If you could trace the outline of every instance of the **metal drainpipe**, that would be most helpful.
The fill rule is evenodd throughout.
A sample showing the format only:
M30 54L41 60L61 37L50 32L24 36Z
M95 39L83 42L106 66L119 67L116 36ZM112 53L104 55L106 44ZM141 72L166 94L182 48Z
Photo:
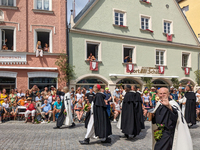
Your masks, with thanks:
M68 10L67 5L68 7L67 0L66 1L66 44L67 42L66 51L67 62L69 65L69 36L68 33L69 35L68 28ZM66 84L68 87L70 83L70 80L68 80L68 82Z
M199 59L200 53L198 53L198 87L199 85Z

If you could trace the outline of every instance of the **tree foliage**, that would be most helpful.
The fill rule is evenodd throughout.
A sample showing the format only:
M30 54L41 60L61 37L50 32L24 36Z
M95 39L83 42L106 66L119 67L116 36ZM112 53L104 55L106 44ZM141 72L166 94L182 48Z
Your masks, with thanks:
M75 74L74 71L74 66L72 66L68 63L67 59L68 61L68 56L67 58L66 54L60 54L60 56L58 57L56 62L55 63L59 68L59 69L61 73L60 77L58 78L60 83L61 82L63 81L68 83L69 80L73 78Z
M171 80L174 88L178 89L179 87L179 80L176 78L172 78Z
M196 77L195 80L199 86L200 84L200 70L197 70L194 72Z
M152 87L153 83L152 82L152 78L150 77L141 77L142 81L146 82L146 86L150 89Z

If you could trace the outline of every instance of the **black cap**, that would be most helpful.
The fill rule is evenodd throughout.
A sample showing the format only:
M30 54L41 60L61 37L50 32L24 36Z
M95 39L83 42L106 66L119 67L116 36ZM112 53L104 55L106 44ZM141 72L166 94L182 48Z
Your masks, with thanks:
M131 86L130 85L126 85L126 88L131 89Z

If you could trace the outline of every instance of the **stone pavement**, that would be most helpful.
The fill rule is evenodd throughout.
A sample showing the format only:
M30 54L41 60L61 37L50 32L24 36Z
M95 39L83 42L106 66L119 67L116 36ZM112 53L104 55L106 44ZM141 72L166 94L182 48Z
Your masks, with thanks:
M97 140L92 139L90 145L80 145L78 141L83 140L87 129L84 128L84 124L79 124L77 123L76 127L71 129L67 128L59 129L55 130L51 129L55 126L55 123L43 124L32 124L28 123L26 124L22 122L15 121L11 121L0 125L0 150L24 150L28 149L33 150L84 150L105 150L103 149L110 150L151 150L151 138L150 123L146 121L146 129L142 131L140 135L135 138L131 140L120 139L118 135L122 135L119 129L116 128L116 123L112 123L112 127L113 135L111 136L112 140L112 144L101 144L101 142ZM200 144L200 122L196 126L190 129L193 140L194 150L199 150Z

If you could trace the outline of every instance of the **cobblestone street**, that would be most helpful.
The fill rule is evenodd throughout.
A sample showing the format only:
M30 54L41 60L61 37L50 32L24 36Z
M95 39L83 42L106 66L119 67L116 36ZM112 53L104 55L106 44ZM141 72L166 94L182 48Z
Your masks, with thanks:
M75 128L71 129L65 128L59 130L55 130L51 129L55 126L55 123L45 124L38 124L40 125L35 124L33 125L29 123L25 124L22 122L15 121L17 122L11 121L13 122L8 122L0 125L0 150L8 150L6 149L13 150L22 150L26 149L35 150L49 150L47 149L55 150L59 150L63 149L70 150L81 150L85 149L92 150L92 149L97 150L109 149L110 150L124 149L125 150L129 149L136 150L151 150L151 140L150 123L146 121L146 129L141 132L141 134L134 139L130 140L120 139L118 135L122 135L120 131L116 128L116 124L112 123L113 136L111 136L112 140L112 144L101 144L101 142L97 140L92 139L90 145L80 145L78 141L83 139L87 129L84 128L84 124L77 124ZM200 135L199 137L200 130L199 123L190 130L193 140L194 150L199 150L200 144Z

